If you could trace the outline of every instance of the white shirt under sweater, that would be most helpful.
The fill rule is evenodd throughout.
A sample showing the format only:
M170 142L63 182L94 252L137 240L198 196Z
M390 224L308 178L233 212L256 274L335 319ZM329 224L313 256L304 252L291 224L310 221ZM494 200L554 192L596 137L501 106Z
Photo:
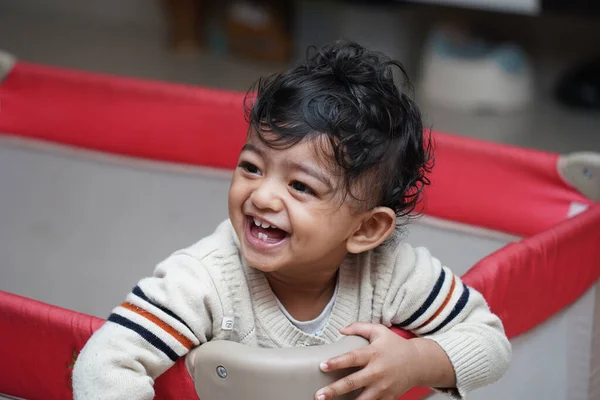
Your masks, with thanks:
M507 369L511 353L511 348L498 317L490 312L481 294L465 285L424 248L414 248L407 244L383 245L371 251L347 257L340 267L337 294L324 329L316 336L298 329L282 312L264 274L246 264L240 255L238 239L229 221L224 221L212 235L185 249L176 252L158 265L152 276L142 279L122 304L114 309L108 320L89 340L79 355L73 371L73 391L76 400L149 400L154 398L153 381L193 347L214 339L233 340L247 345L270 348L328 344L337 341L343 336L338 331L356 321L378 323L389 327L396 325L437 342L446 352L455 369L458 391L462 397L472 390L495 382Z
M333 309L333 305L337 296L339 286L336 283L336 287L332 296L328 303L320 314L315 319L307 321L298 321L290 315L278 298L275 299L281 311L292 324L304 332L309 334L318 336L319 333L322 332L326 325Z

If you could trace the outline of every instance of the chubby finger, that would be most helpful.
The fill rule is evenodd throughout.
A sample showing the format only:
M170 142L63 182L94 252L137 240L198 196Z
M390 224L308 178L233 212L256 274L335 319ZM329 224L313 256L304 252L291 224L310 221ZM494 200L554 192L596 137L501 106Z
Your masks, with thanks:
M373 386L367 386L358 396L355 400L378 400L382 398L381 395L381 391L377 388Z
M340 333L346 336L354 335L356 336L360 336L370 341L372 341L381 334L382 330L387 328L382 325L378 324L362 322L356 322L340 330Z
M354 367L362 367L368 364L370 360L371 356L369 352L364 348L348 352L343 354L329 359L330 360L325 361L320 364L320 369L323 371L331 371Z
M331 400L335 398L351 392L362 388L370 384L370 375L362 370L349 375L321 389L316 393L315 398L317 400Z

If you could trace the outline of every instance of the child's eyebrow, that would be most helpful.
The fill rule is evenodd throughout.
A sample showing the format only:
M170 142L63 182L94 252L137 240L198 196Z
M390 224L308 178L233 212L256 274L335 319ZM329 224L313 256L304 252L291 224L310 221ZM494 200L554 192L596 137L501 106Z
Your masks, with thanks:
M311 176L320 181L327 186L331 190L333 190L333 186L330 180L317 169L312 167L312 166L294 162L287 160L286 164L288 168L298 170L306 174Z
M261 149L254 145L250 143L247 143L243 146L242 151L250 151L256 153L261 156L264 156L264 152Z

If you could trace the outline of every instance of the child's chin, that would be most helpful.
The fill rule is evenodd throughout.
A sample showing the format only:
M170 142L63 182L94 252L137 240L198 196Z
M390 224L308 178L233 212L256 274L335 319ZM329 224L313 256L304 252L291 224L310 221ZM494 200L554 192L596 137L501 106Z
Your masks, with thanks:
M254 263L256 264L249 263L252 267L262 272L267 273L271 273L280 270L280 266L271 265L267 265L260 263Z
M282 266L274 264L273 263L263 259L260 259L263 257L253 257L250 255L244 255L244 257L248 265L249 265L253 268L266 273L271 273L279 270Z
M267 267L260 265L257 267L253 267L253 268L265 273L266 274L270 274L279 270L279 268L273 267Z

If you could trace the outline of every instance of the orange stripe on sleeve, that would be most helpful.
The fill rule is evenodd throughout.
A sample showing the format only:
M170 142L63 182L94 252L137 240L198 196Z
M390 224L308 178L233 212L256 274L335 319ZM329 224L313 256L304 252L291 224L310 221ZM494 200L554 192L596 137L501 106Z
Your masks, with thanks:
M435 313L425 322L421 325L414 329L416 330L420 329L424 327L434 320L443 310L448 303L449 303L456 285L456 277L453 273L452 278L452 283L449 291L444 301Z
M194 345L192 341L186 337L169 325L151 313L141 308L130 303L124 302L126 303L121 304L122 307L127 309L140 315L149 320L161 328L168 333L184 346L186 349L190 350Z

